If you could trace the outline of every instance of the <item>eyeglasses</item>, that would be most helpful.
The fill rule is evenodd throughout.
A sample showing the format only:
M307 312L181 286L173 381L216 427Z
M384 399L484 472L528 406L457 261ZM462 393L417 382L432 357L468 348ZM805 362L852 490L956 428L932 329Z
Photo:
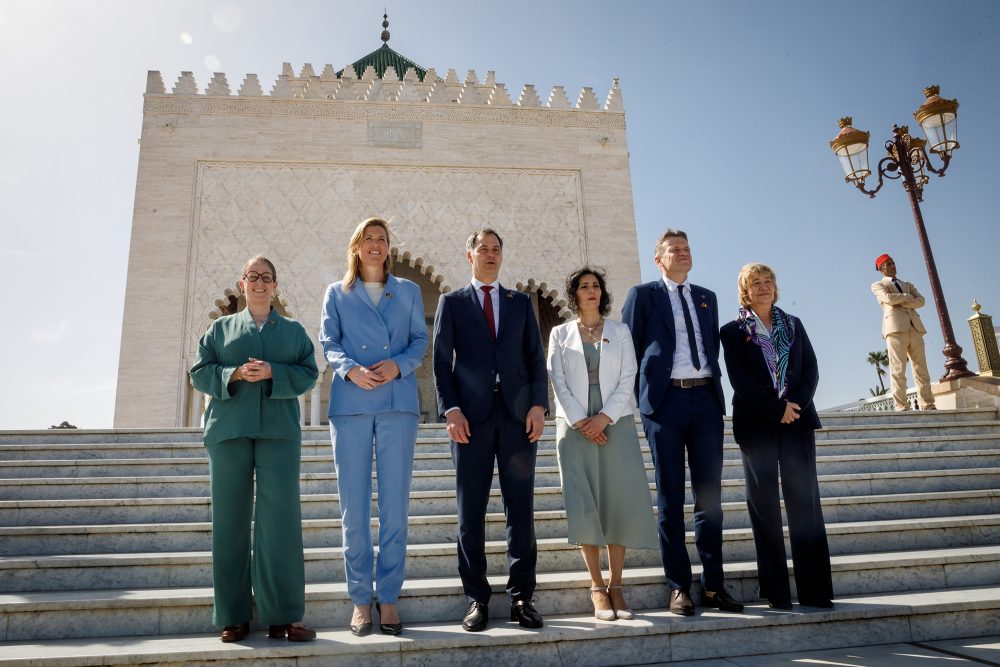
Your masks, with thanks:
M272 283L275 279L272 273L258 273L253 271L244 274L244 278L250 282L254 283L258 281L258 279L262 281L266 284Z

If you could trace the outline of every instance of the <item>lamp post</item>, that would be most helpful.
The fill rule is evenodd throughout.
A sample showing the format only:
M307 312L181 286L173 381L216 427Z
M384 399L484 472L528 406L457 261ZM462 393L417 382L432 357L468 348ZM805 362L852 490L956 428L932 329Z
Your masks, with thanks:
M845 173L845 180L854 185L863 193L873 198L882 187L885 179L901 179L909 198L930 281L932 291L944 340L945 373L939 381L944 382L976 375L968 369L966 360L961 356L962 348L957 344L919 204L922 200L923 187L929 182L928 171L942 177L949 166L953 151L959 148L957 137L957 115L958 101L945 99L939 96L939 86L935 85L924 89L926 100L913 114L925 133L926 140L910 136L908 126L892 126L893 138L884 143L887 155L877 163L878 185L872 190L866 190L865 181L871 173L868 161L868 133L851 127L852 117L840 118L841 132L829 143L840 160ZM931 162L929 152L939 156L942 166L936 169Z

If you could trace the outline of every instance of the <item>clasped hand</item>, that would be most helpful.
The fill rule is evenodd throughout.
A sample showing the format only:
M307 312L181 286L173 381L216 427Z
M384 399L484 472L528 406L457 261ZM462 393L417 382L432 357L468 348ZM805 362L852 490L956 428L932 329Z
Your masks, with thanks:
M607 435L603 432L611 423L611 419L603 413L599 413L596 415L579 420L573 425L582 435L596 444L601 445L607 443Z
M400 371L398 365L392 359L387 359L378 362L369 367L365 367L360 365L353 367L347 374L347 378L351 380L354 384L365 390L370 390L394 379L400 375Z
M799 419L800 417L799 412L801 408L798 404L790 401L786 401L786 405L784 413L780 421L783 424L790 424Z
M249 382L256 382L268 379L272 377L272 371L271 366L268 362L252 358L249 358L245 364L238 366L232 377L233 379L242 380Z

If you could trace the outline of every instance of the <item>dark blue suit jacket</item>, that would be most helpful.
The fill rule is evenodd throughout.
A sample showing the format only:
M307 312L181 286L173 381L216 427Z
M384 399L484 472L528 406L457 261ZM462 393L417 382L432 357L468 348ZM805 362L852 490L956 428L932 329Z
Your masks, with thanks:
M636 394L640 412L649 415L657 411L672 388L670 382L676 338L670 295L662 279L633 287L628 293L622 312L622 319L631 330L639 366L636 381ZM725 415L725 402L721 382L721 372L719 364L719 325L717 299L713 291L691 284L690 288L706 354L713 373L713 382L720 408Z
M733 426L735 439L741 443L761 437L772 437L777 428L796 430L803 429L815 430L822 427L813 402L819 379L816 356L801 321L791 315L795 323L795 337L790 349L786 378L788 392L785 398L778 397L760 347L752 342L735 320L722 327L721 336L729 378L734 390L733 407ZM780 421L785 411L786 400L800 404L800 418L788 425L782 425Z
M491 338L485 315L473 287L471 284L440 297L434 323L433 366L440 414L453 407L459 407L470 422L479 422L486 418L491 408L496 377L499 373L501 393L510 414L518 421L524 421L530 408L536 404L548 411L547 374L541 336L530 298L527 294L500 287L496 296L499 300L499 329L495 343Z

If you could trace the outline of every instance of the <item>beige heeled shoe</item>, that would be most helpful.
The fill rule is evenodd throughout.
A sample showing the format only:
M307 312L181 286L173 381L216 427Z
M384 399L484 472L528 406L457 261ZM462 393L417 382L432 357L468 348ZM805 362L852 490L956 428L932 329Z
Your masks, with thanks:
M615 612L616 618L624 620L630 620L634 618L634 613L628 606L624 598L622 585L608 587L608 593Z
M599 620L610 621L616 618L612 602L605 587L596 585L591 587L591 599L594 606L594 616Z

